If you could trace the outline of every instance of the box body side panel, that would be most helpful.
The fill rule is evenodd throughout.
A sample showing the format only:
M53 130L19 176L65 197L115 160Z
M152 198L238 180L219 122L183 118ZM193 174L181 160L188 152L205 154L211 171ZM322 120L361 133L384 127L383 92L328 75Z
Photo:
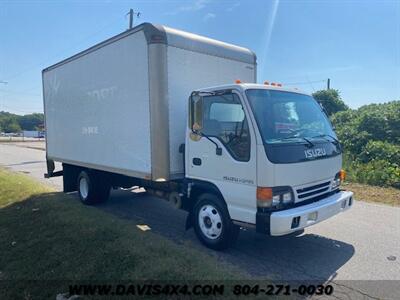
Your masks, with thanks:
M128 36L53 69L44 72L43 76L47 139L47 156L56 160L72 162L77 164L88 165L106 170L114 170L118 173L146 176L151 174L150 127L148 67L148 47L143 31Z
M188 99L192 91L207 87L225 84L232 84L237 79L250 83L256 83L255 72L256 65L225 58L187 50L171 46L167 47L168 81L169 125L170 155L170 171L171 177L184 173L182 155L179 151L179 145L185 142L185 133L187 126L187 119Z

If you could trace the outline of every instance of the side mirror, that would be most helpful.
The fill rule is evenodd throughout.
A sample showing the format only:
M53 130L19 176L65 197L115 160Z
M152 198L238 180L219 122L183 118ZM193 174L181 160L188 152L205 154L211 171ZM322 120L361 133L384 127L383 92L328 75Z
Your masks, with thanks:
M190 97L189 104L189 113L190 111L189 120L189 127L192 131L193 133L197 134L202 131L201 130L203 127L203 99L200 95L195 92L193 92Z

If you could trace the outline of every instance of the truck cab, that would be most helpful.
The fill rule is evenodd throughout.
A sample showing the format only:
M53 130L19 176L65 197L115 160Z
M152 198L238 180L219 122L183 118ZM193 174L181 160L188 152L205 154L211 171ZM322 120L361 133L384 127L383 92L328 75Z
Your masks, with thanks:
M189 100L189 120L185 139L185 176L192 193L199 194L196 204L191 213L191 221L200 240L209 247L219 249L228 246L236 237L240 226L254 227L258 232L274 236L289 234L322 221L350 208L353 201L353 192L341 191L340 186L346 174L341 168L342 162L342 149L330 122L322 107L309 95L294 89L288 89L276 84L248 84L239 82L235 84L202 89L192 93Z

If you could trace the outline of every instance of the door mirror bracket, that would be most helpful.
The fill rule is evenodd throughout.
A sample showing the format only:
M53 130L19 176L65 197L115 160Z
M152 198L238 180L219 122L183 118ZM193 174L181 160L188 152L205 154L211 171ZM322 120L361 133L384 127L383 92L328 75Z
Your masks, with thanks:
M200 135L200 136L205 138L215 145L216 149L216 155L221 156L222 154L222 148L214 141L207 135L203 133L200 131L194 131L195 134Z

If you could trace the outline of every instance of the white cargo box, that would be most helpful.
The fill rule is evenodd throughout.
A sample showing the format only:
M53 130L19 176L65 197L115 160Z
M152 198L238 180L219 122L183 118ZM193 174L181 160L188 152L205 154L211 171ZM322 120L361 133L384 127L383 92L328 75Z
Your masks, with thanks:
M92 47L82 52L43 70L43 88L46 128L47 132L47 159L142 178L156 180L163 179L168 180L184 176L182 155L179 151L179 146L184 143L187 124L188 97L192 91L205 87L231 83L240 78L243 82L256 82L256 57L250 50L193 34L158 25L144 23Z

